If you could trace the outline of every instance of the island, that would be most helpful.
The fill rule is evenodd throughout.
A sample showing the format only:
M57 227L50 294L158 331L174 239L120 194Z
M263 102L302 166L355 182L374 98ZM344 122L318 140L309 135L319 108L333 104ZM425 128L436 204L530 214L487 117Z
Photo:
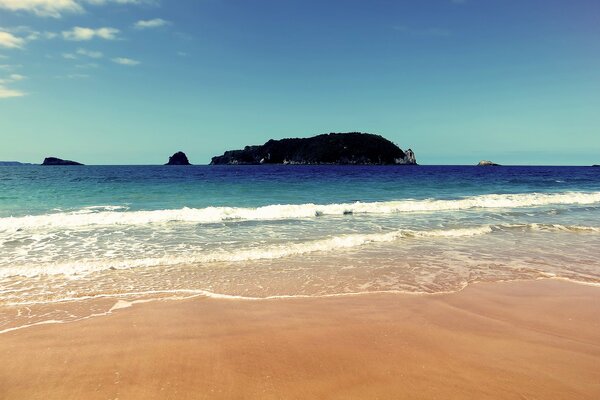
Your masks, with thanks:
M34 165L30 163L24 163L16 161L0 161L0 166L19 166Z
M350 165L418 165L413 150L404 151L390 141L379 135L357 132L335 133L323 134L307 138L292 138L277 140L272 139L262 145L248 146L241 150L234 150L226 151L223 155L212 158L211 165L243 165L276 164L317 165L327 164Z
M85 165L78 162L73 161L69 160L65 160L55 157L46 157L41 165L46 166L78 166Z
M478 166L499 166L501 165L488 160L483 160L478 163Z
M191 165L185 153L180 151L169 157L169 161L164 165Z

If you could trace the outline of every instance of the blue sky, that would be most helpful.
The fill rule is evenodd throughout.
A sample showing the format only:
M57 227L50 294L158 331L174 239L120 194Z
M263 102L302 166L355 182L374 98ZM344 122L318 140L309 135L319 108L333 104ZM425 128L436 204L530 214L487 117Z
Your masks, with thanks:
M0 160L39 162L48 154L92 164L156 164L165 162L171 153L183 149L194 163L207 163L213 155L249 144L260 144L271 138L300 137L329 132L360 131L382 134L403 148L412 148L422 164L473 164L484 158L507 164L600 164L600 3L596 0L340 0L0 0Z

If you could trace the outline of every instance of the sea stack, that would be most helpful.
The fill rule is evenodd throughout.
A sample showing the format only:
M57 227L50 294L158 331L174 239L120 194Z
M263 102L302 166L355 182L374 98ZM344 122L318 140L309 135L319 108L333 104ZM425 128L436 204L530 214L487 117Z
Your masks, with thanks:
M169 161L164 165L191 165L185 153L180 151L171 156L170 158L169 156Z
M488 160L483 160L478 163L478 166L499 166L501 165Z
M73 161L69 160L65 160L55 157L46 157L43 162L42 165L47 166L78 166L85 165L78 162Z
M292 138L277 140L272 139L262 145L254 146L247 146L243 149L226 151L223 155L212 158L211 165L245 165L268 164L315 165L417 165L415 153L410 149L405 152L392 142L379 135L357 132L348 133L330 133L307 138Z

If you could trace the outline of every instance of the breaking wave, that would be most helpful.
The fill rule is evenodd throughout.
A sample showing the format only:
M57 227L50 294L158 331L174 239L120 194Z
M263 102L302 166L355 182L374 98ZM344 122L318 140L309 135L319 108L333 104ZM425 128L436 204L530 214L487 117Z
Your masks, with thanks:
M600 192L563 192L557 193L492 194L466 197L452 200L431 199L376 202L359 202L321 205L315 204L304 204L270 205L256 208L236 207L222 207L188 208L145 211L128 211L126 207L118 206L107 206L91 207L71 212L59 212L50 214L0 218L0 231L31 230L47 228L84 228L89 226L137 225L168 223L175 222L205 224L233 221L265 221L302 219L326 216L354 214L386 214L420 212L433 212L456 211L474 209L503 209L557 205L585 205L600 203Z
M471 237L489 234L496 232L504 232L517 230L555 232L564 232L576 234L591 234L600 233L600 227L584 226L569 226L557 224L510 224L488 225L451 229L421 230L411 230L405 229L386 232L342 235L312 240L296 242L288 242L280 244L241 248L233 252L215 249L208 251L196 251L184 256L177 253L162 257L123 259L108 258L76 260L67 262L19 265L11 264L0 269L0 278L16 276L32 277L42 275L67 275L72 276L91 273L111 269L126 269L142 267L165 266L188 264L199 264L224 262L229 263L277 259L319 252L329 252L342 251L370 244L392 242L403 239L432 239L441 238L446 239Z

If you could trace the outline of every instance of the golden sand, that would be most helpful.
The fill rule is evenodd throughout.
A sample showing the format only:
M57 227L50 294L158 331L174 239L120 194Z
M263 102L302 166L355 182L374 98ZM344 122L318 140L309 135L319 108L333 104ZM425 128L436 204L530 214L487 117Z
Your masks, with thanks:
M37 326L0 335L0 399L276 399L600 399L600 288L546 280L537 281L472 285L460 293L440 295L371 295L328 298L251 301L199 298L191 300L149 303L118 311L111 315L68 324Z

